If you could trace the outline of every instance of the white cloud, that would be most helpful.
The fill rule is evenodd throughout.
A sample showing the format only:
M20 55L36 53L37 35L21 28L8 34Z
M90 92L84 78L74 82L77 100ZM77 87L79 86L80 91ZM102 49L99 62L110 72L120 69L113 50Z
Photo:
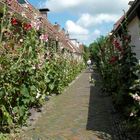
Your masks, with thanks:
M61 14L65 16L65 13L70 13L71 18L67 17L67 20L65 24L66 30L68 30L72 38L76 38L80 41L88 42L92 40L91 35L95 40L95 38L100 36L100 35L110 31L106 31L111 27L104 27L103 25L108 23L109 24L107 25L112 24L112 28L114 23L121 17L123 13L123 9L127 10L129 6L128 5L129 0L39 0L42 1L40 5L41 8L49 8L52 13L56 13L54 12ZM77 15L77 21L72 21L72 16L76 17ZM60 21L61 23L61 18Z
M122 11L122 9L124 9L128 8L128 4L129 0L44 0L44 1L42 0L41 5L41 7L46 7L50 9L52 11L58 12L69 11L69 10L74 12L75 14L77 11L77 14L82 12L83 13L88 12L93 14L106 13L110 13L110 11L113 15L115 13L119 13L119 15Z
M55 12L62 11L63 11L67 9L76 7L82 4L85 0L47 0L43 2L42 3L41 7L45 6L46 7L50 8L51 11L57 11Z
M114 22L120 17L118 15L106 14L102 14L104 13L93 16L88 13L84 13L84 15L83 13L77 22L78 24L82 26L87 27L95 25L105 23L103 22L109 23L110 22Z
M79 23L79 25L87 27L91 25L93 20L93 18L90 14L86 13L82 14L82 15L77 22L78 25Z
M118 18L118 16L116 15L101 14L94 16L93 16L88 13L83 13L85 14L82 14L80 18L75 22L71 20L67 20L65 25L66 29L69 33L71 38L75 38L79 40L80 41L88 43L93 40L97 38L101 35L102 31L101 31L96 27L104 23L108 23L116 21Z
M74 34L76 34L79 35L77 34L82 35L86 35L90 32L88 30L77 24L70 20L69 19L66 23L66 29L67 29L69 33Z
M71 38L75 38L79 40L80 41L84 41L88 40L89 33L88 29L84 28L81 26L70 20L69 19L66 23L66 29L69 33Z
M79 40L80 42L89 43L88 41L90 40L88 39L92 40L100 36L101 35L101 31L99 29L95 29L94 31L90 33L88 29L85 28L70 20L69 19L66 23L66 29L67 29L69 33L71 38L74 38Z

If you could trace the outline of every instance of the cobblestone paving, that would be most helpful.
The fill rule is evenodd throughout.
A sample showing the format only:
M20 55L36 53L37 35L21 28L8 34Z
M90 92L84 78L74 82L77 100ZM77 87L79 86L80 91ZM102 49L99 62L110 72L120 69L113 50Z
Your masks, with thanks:
M101 96L100 91L100 89L98 85L94 87L93 85L89 83L89 78L91 74L91 73L87 71L83 73L82 73L78 79L69 87L68 87L64 93L58 96L53 97L48 101L47 102L44 109L43 110L41 115L33 126L31 126L21 134L21 139L24 140L113 140L112 137L112 124L110 112L110 98L108 97Z

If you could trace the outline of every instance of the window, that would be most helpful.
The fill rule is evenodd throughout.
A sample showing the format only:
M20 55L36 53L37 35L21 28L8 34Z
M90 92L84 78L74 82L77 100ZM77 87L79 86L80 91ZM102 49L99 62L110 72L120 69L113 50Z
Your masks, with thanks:
M26 0L19 0L17 1L21 4L26 4L27 3Z

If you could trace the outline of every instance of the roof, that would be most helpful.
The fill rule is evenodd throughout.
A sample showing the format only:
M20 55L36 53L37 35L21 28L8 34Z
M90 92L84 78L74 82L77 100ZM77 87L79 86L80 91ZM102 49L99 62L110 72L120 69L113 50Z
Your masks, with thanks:
M136 11L137 9L140 5L140 0L135 0L132 4L131 2L132 5L131 6L126 13L126 14L121 17L114 25L113 32L117 32L119 30L121 26L120 27L121 23L123 23L125 21L125 17L127 17L127 21L130 22L131 22L131 21L136 15Z
M125 18L124 14L114 25L113 31L114 30L115 31L120 25L124 19Z
M0 8L3 7L4 3L6 3L8 7L8 10L14 11L17 15L18 14L21 19L22 20L23 20L23 16L22 18L21 13L23 13L24 12L26 20L27 18L29 22L32 21L34 21L36 16L42 18L41 20L42 28L43 26L46 32L49 36L51 38L55 40L56 40L56 38L63 44L65 48L71 52L73 52L73 50L78 51L76 52L80 52L74 48L75 46L71 44L67 43L72 41L65 36L67 35L63 33L56 30L53 25L49 22L47 18L45 18L41 15L41 11L46 12L50 10L47 8L41 9L39 10L34 7L26 0L22 0L19 2L25 2L26 6L23 5L25 4L21 4L16 0L12 0L10 4L7 3L9 2L5 0L1 0L0 3Z

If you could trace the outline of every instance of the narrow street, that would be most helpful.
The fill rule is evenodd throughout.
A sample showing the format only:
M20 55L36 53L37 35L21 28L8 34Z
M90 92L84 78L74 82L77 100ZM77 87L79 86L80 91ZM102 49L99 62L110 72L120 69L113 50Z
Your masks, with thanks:
M140 0L118 0L111 1L86 0L71 1L59 0L45 0L41 1L35 0L0 0L0 140L140 140L140 25Z
M29 127L26 131L22 133L22 140L100 140L105 139L103 140L108 140L112 139L112 129L111 112L110 114L111 106L110 97L106 97L101 95L100 92L100 88L98 84L94 86L89 82L89 78L91 75L91 73L87 71L85 72L84 72L68 87L64 93L58 96L52 97L47 103L44 110L43 109L42 114L41 116L33 126ZM94 77L98 78L99 77L95 74L94 73Z

